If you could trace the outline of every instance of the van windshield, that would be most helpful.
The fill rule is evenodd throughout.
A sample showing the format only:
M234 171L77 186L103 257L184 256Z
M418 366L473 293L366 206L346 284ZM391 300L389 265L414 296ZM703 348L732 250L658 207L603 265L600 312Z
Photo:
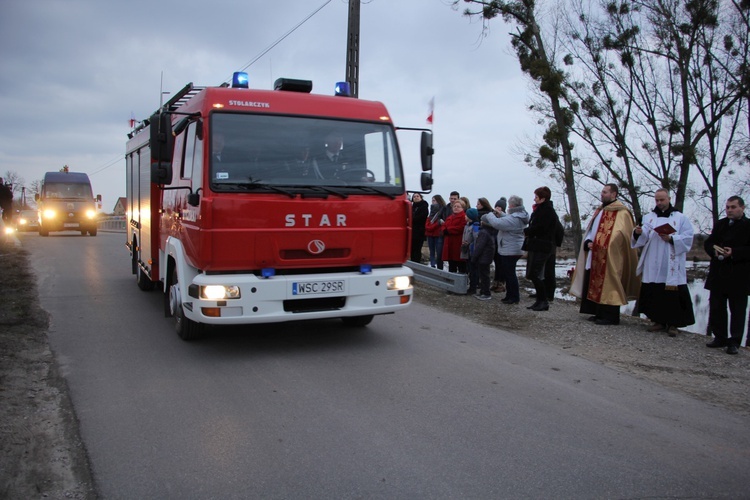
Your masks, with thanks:
M268 190L276 186L291 190L330 188L345 192L385 193L392 195L403 193L403 176L393 128L388 124L286 116L214 112L211 117L210 136L210 183L213 191Z
M89 199L93 199L93 197L90 185L79 183L46 183L44 187L45 198L76 199L84 198Z

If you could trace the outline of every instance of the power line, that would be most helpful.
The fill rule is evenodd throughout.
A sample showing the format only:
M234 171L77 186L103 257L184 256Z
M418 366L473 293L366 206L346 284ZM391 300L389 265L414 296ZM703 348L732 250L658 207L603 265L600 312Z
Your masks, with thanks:
M321 5L283 35L275 41L258 55L239 70L239 71L243 71L256 62L282 41L290 35L310 19L332 1L328 0ZM91 176L95 175L114 166L124 159L124 155L116 158L105 164L93 172L90 173Z
M116 165L125 158L124 155L122 155L108 162L101 167L94 171L88 174L92 176L95 175Z
M262 57L287 37L290 35L311 18L332 1L328 0L316 9L291 29L275 41L258 55L239 70L239 71L243 71L259 60ZM225 80L230 82L231 79Z

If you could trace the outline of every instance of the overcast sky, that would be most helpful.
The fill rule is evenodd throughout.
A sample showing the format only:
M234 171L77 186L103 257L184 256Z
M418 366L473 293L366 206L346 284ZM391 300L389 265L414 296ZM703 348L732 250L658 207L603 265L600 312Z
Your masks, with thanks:
M90 175L95 192L103 195L103 211L111 211L118 197L125 195L124 154L131 113L140 121L159 108L162 74L164 92L175 92L189 82L203 86L217 85L227 80L322 5L326 0L158 1L105 2L100 0L0 0L0 111L0 175L13 170L28 184L65 165ZM489 36L481 39L481 24L452 9L449 0L371 0L361 3L360 98L383 101L397 126L425 127L430 99L435 98L434 192L446 197L455 188L474 202L483 195L493 203L499 196L521 195L530 207L535 187L547 184L555 191L558 187L525 165L516 152L518 145L535 133L534 117L527 112L529 85L511 51L508 34L512 28L494 19ZM249 68L250 87L270 90L276 77L313 79L315 93L331 94L335 82L345 79L348 1L333 0ZM418 189L418 164L407 162L407 189Z

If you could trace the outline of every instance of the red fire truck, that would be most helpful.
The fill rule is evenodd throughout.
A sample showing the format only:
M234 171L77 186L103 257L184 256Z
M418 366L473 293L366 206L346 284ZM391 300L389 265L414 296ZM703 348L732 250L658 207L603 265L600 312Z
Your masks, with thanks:
M126 153L126 172L128 219L127 243L137 284L142 290L163 289L166 316L173 317L178 335L185 341L197 337L205 324L223 325L265 323L324 318L340 318L348 325L366 326L375 315L392 313L410 305L413 274L404 264L409 254L411 213L394 126L384 104L343 96L311 94L312 81L277 79L274 91L249 90L246 75L236 73L231 86L199 87L188 84L129 134ZM422 191L431 190L432 135L427 129L406 129L421 131Z

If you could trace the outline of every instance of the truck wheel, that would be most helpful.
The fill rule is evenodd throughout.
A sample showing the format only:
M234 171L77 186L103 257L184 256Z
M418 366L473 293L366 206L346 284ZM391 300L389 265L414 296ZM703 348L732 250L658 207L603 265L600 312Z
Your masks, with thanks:
M96 236L97 234L97 230L96 228L92 230L88 230L88 234L91 236Z
M179 283L176 268L172 273L172 277L170 281L169 292L169 300L170 312L175 321L175 329L178 335L182 340L187 341L193 340L199 337L202 332L202 325L191 320L185 317L178 284Z
M39 235L45 237L49 235L49 231L41 226L40 225L39 231Z
M373 319L374 315L366 315L368 316L345 317L340 318L346 326L359 327L363 327L369 324Z

